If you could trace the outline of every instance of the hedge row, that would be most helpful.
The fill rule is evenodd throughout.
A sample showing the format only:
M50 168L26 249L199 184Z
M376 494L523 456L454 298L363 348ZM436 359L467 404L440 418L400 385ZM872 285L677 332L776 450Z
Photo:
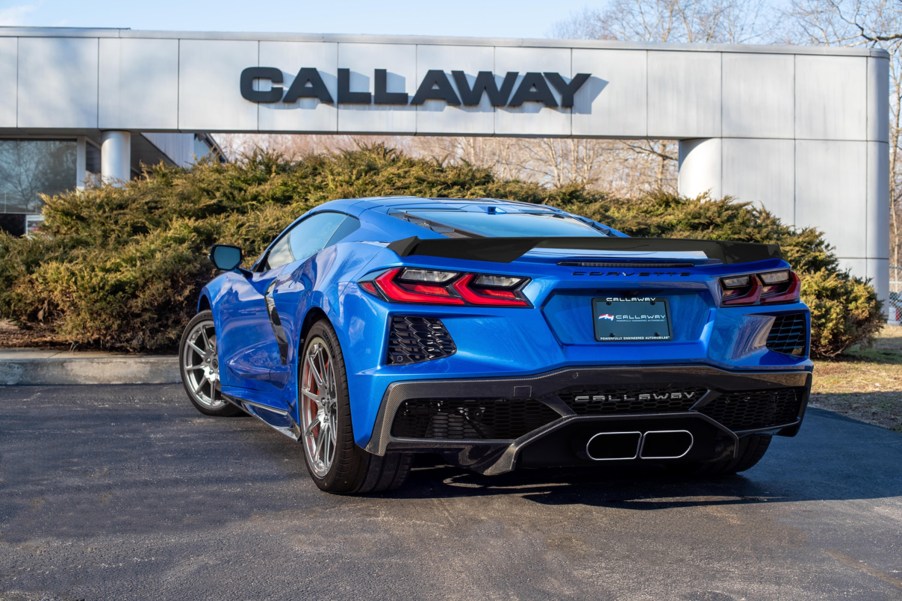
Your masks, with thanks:
M793 230L765 210L727 199L685 198L660 192L629 201L579 187L549 189L522 181L497 179L489 170L465 164L441 164L427 159L414 159L381 145L332 155L315 155L291 162L272 154L258 153L234 164L202 163L189 170L158 166L121 188L106 187L46 198L42 233L29 239L0 235L0 314L26 326L40 322L51 327L60 342L92 347L150 352L171 351L193 311L199 288L214 274L205 254L212 243L223 240L241 245L252 258L289 222L313 206L334 198L405 194L438 197L500 197L553 205L603 221L632 235L728 239L780 243L790 261L803 275L803 296L812 308L813 330L812 352L822 356L837 355L853 344L867 342L883 323L874 290L865 282L838 269L836 258L820 233L812 229Z

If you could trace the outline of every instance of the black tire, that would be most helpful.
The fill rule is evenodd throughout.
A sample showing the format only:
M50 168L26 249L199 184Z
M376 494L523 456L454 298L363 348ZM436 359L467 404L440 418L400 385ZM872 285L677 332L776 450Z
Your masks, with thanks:
M240 409L223 398L221 393L218 376L219 372L214 323L211 311L207 310L199 313L190 320L184 331L180 340L178 357L180 373L183 385L190 401L198 411L206 415L221 417L227 417L243 414Z
M730 456L724 459L692 466L691 474L706 477L718 477L731 475L748 470L754 466L764 457L772 438L770 435L750 435L739 439L738 444L739 448L736 457Z
M324 319L313 324L306 336L303 352L299 358L298 375L298 391L301 416L301 442L308 471L315 484L323 491L338 494L361 494L376 493L396 489L403 484L410 470L411 455L396 453L379 456L367 452L354 442L345 364L339 342L330 324ZM326 384L321 390L317 384L320 380ZM310 362L319 367L309 368ZM321 377L318 381L314 371ZM318 402L312 397L321 397Z

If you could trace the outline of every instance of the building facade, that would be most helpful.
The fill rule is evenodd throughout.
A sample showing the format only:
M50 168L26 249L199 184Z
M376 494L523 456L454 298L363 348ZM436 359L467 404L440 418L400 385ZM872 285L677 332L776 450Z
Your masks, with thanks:
M679 190L685 194L729 195L763 205L789 224L823 229L845 267L872 279L881 297L887 298L889 242L888 141L888 55L881 50L753 46L684 46L538 40L161 32L118 30L24 28L0 30L0 133L13 159L0 158L17 174L27 174L28 152L44 158L47 191L67 185L73 159L76 187L93 168L108 180L126 179L138 161L154 162L153 148L177 162L160 136L189 136L193 147L208 132L371 133L397 135L547 136L628 139L671 139L680 141Z

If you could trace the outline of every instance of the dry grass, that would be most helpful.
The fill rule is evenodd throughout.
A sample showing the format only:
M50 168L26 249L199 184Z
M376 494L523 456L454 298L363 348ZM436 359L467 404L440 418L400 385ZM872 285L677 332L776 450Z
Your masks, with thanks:
M57 340L52 329L46 326L38 326L27 329L20 328L8 320L0 319L0 348L15 348L19 347L36 348L57 348L64 349L69 347Z
M853 350L846 356L837 359L816 361L811 401L811 405L840 413L852 418L902 432L902 326L885 326L874 345L870 348Z

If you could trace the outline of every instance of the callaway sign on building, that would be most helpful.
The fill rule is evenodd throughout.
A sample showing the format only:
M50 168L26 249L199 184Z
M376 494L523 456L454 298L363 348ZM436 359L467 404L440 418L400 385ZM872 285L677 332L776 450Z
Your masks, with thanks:
M14 139L96 140L102 144L100 169L106 178L128 178L138 139L147 141L163 134L218 132L294 132L676 139L680 147L679 191L692 196L706 191L762 204L790 224L822 228L844 263L858 275L871 277L885 299L888 287L888 56L883 51L759 46L672 46L538 40L492 40L445 38L147 32L125 30L5 29L0 34L0 134ZM74 162L78 181L84 180L85 160Z
M351 70L346 68L337 69L338 90L334 97L330 92L317 68L301 67L288 88L281 87L286 79L280 69L273 67L248 67L241 72L241 96L252 102L294 104L302 98L310 98L326 104L401 105L423 106L429 100L441 101L450 107L478 107L485 96L493 107L520 107L529 102L535 102L549 108L573 108L574 96L591 75L584 73L575 74L569 82L558 72L534 73L507 72L500 78L490 71L479 71L471 81L466 72L458 70L452 72L454 84L444 71L437 69L428 70L412 96L403 91L388 91L388 69L375 69L373 73L374 90L353 91L350 86ZM261 90L258 82L265 82ZM558 93L560 102L552 90Z

